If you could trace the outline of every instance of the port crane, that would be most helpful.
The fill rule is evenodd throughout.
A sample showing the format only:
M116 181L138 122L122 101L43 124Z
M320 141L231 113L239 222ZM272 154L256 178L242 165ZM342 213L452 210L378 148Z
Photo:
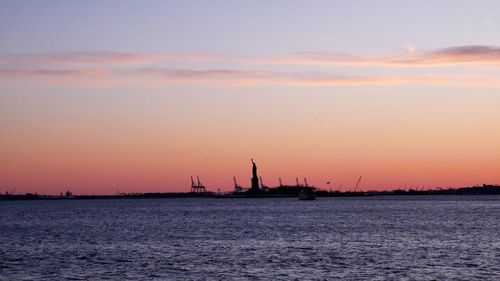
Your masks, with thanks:
M237 181L236 177L233 177L234 187L234 192L238 193L243 191L244 189L244 188L240 186L237 182Z
M202 185L202 184L200 180L198 175L197 178L197 182L196 184L194 180L192 175L191 178L191 184L192 182L191 188L191 192L194 193L205 193L206 191L206 187Z
M359 185L362 179L362 176L360 176L355 186L354 191L355 192L356 192Z

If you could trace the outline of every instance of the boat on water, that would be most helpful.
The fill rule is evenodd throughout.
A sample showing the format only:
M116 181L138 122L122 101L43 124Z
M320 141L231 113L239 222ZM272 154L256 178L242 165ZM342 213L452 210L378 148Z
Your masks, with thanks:
M299 193L299 200L316 200L316 197L313 188L303 188Z

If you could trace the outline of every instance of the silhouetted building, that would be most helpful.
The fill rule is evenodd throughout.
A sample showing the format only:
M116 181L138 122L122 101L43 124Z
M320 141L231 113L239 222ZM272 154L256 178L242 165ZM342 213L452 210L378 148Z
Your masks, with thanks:
M257 174L257 167L253 159L251 159L253 167L252 168L252 172L251 185L250 192L254 192L255 193L259 192L259 178Z

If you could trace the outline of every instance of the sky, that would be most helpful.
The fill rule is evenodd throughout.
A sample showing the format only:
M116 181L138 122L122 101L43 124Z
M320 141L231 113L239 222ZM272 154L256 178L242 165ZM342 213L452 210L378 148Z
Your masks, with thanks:
M69 190L76 194L113 194L117 192L154 192L189 191L191 175L198 175L210 191L231 191L235 175L240 185L250 186L252 157L266 185L276 186L280 176L285 184L294 184L297 176L320 188L350 190L362 175L361 190L471 186L486 183L500 183L500 35L500 1L105 1L0 1L0 192L55 194Z

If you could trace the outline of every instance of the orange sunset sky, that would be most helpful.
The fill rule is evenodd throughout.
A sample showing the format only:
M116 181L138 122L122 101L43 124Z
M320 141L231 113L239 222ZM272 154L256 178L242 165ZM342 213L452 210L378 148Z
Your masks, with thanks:
M229 1L198 2L192 1L122 1L119 6L106 1L70 2L12 1L0 4L0 192L56 194L70 189L74 194L113 194L117 192L156 192L189 191L190 175L199 175L210 191L231 190L234 175L242 186L250 186L251 158L255 160L265 184L275 186L280 176L285 184L295 184L295 177L307 177L309 183L320 188L349 190L362 175L362 190L372 189L456 187L500 182L500 39L498 35L500 7L497 1L437 1L418 3L399 1L277 1L272 3Z

